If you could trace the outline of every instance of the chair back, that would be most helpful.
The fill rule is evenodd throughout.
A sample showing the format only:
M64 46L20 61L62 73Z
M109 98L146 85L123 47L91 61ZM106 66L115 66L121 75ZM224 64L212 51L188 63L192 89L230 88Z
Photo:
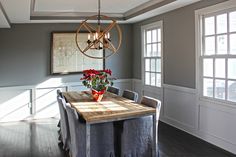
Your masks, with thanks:
M79 116L75 109L70 106L66 106L66 110L68 117L69 124L69 128L71 139L71 148L70 150L72 157L81 157L86 156L85 152L86 148L86 136L85 138L86 129L85 124L79 122Z
M57 99L59 107L60 114L61 120L60 119L61 130L61 134L62 138L63 146L64 149L68 150L70 146L70 135L69 130L68 117L65 109L67 105L66 106L65 100L63 100L64 98L59 97L61 96L57 96Z
M57 96L61 97L62 98L63 97L62 93L60 89L57 89Z
M138 101L138 93L133 91L127 90L125 90L122 95L122 97L132 100L136 102Z
M156 119L158 122L159 119L161 107L161 101L157 99L146 96L143 96L141 100L141 104L151 107L156 108Z
M157 99L146 96L143 96L141 100L141 104L151 107L155 108L160 109L161 105L161 101Z
M119 93L120 89L116 87L109 86L107 90L107 91L117 95L119 95Z

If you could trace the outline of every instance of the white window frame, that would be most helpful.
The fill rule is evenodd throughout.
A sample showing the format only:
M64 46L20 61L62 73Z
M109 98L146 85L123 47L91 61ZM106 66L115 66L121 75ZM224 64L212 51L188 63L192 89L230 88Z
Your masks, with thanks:
M161 21L157 21L159 22L156 22L142 26L141 27L141 41L142 51L141 58L141 62L142 72L141 70L142 78L142 85L144 89L149 90L157 90L162 89L163 85L163 22ZM145 59L144 55L145 51L145 46L146 42L145 31L150 29L154 29L155 28L160 28L161 32L161 58L160 56L161 62L161 73L160 71L161 79L161 85L160 87L156 86L146 85L145 82L145 63L144 59ZM157 57L152 57L155 58ZM151 56L150 58L152 58Z
M201 57L203 46L202 41L203 43L202 34L203 30L202 29L203 23L202 25L204 16L217 14L224 13L229 11L236 10L236 1L234 0L229 0L229 1L221 3L208 7L201 9L195 11L195 33L196 41L195 39L196 57L196 82L197 94L197 98L200 100L207 101L224 105L234 105L234 107L236 103L231 101L214 98L203 96L203 75L202 77L203 71L203 65ZM229 79L225 78L226 82ZM228 72L226 71L225 71L226 73ZM227 85L228 84L224 85L227 86ZM224 56L226 55L221 55Z

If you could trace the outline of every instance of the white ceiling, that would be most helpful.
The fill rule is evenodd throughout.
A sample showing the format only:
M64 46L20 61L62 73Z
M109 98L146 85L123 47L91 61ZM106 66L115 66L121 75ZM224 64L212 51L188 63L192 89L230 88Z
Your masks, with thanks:
M48 3L48 0L36 0L35 3L35 11L59 12L95 12L95 14L98 10L98 0L50 0L50 3ZM125 2L121 3L122 0L101 0L101 10L102 12L113 13L122 13L126 12L131 9L151 0L128 0L128 2Z
M97 14L98 0L0 0L0 28L9 28L11 23L68 23L81 22L85 17ZM101 12L104 14L117 19L119 22L126 23L132 23L140 21L144 19L164 13L196 2L201 0L126 0L101 0Z

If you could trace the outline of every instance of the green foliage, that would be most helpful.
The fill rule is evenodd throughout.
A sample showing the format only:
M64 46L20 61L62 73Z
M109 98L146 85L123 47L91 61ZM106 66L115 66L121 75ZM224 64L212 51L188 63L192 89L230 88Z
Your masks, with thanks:
M108 78L108 75L111 75L111 70L98 71L94 70L85 70L83 75L84 77L80 79L83 80L82 83L85 87L94 89L98 91L107 90L108 85L109 86L113 86L113 80L115 79Z

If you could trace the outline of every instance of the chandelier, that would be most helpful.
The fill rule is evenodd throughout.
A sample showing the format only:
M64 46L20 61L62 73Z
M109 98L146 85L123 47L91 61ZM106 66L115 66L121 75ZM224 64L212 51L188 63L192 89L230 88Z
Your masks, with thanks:
M116 21L116 20L104 15L101 15L101 4L100 0L98 0L98 15L91 16L89 17L81 23L76 32L76 44L80 52L84 55L91 58L98 59L104 59L108 57L109 57L117 52L121 45L122 37L122 33L120 28ZM88 49L89 50L105 50L103 54L99 56L93 53L89 53ZM89 33L87 39L82 39L81 34L85 32L85 31ZM93 24L87 22L90 21L97 20L97 23ZM114 38L111 38L117 35L117 40L114 40ZM106 21L106 23L102 23L102 21ZM80 44L82 43L80 42L84 43L86 44ZM86 41L81 41L81 40L85 40ZM111 34L112 31L112 36Z

